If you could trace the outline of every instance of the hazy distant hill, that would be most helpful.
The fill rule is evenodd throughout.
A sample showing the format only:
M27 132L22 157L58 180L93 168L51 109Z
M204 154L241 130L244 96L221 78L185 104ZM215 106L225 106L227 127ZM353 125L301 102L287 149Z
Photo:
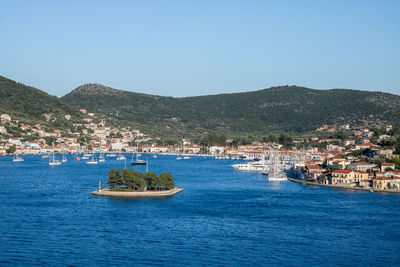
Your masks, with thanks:
M301 133L314 130L323 124L332 124L337 122L358 123L364 119L371 122L380 121L390 121L394 124L398 124L400 116L400 96L383 93L342 89L318 90L293 86L282 86L251 92L179 98L141 94L113 89L99 84L84 84L63 97L61 99L69 104L103 114L108 117L113 118L115 123L134 122L140 129L155 134L167 134L177 136L187 136L191 133L195 135L207 132L214 132L239 135L250 134L265 134L271 132L283 131L295 133Z
M80 116L79 111L75 108L67 104L55 96L52 96L43 91L11 80L4 77L0 76L0 114L5 113L10 114L13 119L21 119L24 121L41 122L46 120L43 114L52 114L53 117L58 118L62 118L67 114L77 117Z

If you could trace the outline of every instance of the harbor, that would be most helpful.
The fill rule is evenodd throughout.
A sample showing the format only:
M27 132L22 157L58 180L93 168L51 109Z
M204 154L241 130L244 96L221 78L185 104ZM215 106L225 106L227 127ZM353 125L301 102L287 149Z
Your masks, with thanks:
M354 261L363 262L378 261L388 266L397 263L397 249L396 228L392 227L393 221L399 221L400 202L395 194L375 194L358 190L331 190L289 182L270 182L267 177L259 173L235 171L230 165L243 163L243 160L220 160L210 157L193 157L189 160L176 160L176 156L159 155L156 159L149 156L149 169L157 173L172 172L178 188L185 189L172 197L148 198L131 198L103 197L89 194L97 189L99 178L102 185L106 185L110 169L124 168L124 162L106 156L106 162L88 166L84 161L73 161L74 155L66 155L67 162L55 167L48 167L48 158L26 155L23 162L12 162L12 156L0 157L1 176L0 183L0 210L3 220L9 227L0 229L0 240L1 256L10 259L18 258L20 264L65 265L101 265L105 262L112 262L117 265L126 265L133 261L140 265L145 265L155 260L152 253L156 253L178 265L230 265L233 257L239 265L261 266L266 262L295 266L300 260L305 264L312 265L326 258L331 263L351 265ZM352 252L337 260L337 249L330 248L333 236L342 249ZM48 251L54 251L66 257L48 257ZM144 173L147 166L127 166ZM328 248L316 254L310 252L320 250L321 244ZM364 249L354 250L354 246L361 243ZM291 247L290 253L298 256L288 257L287 246ZM102 245L98 240L107 240L107 246ZM120 257L121 250L127 253L127 257ZM271 252L280 258L270 258ZM46 239L46 249L42 246ZM21 257L22 253L30 257Z

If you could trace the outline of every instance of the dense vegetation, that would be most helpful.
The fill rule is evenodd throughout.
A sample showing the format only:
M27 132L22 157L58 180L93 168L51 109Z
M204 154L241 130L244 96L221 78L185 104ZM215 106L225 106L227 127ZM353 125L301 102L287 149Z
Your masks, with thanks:
M127 169L118 170L113 169L109 173L108 185L114 190L119 191L123 190L134 191L155 190L167 190L175 188L175 182L172 175L169 173L161 173L158 177L155 172L150 172L145 174L131 170Z
M72 129L72 121L81 121L82 115L77 108L84 108L99 115L115 126L132 126L156 137L168 137L165 141L183 138L194 138L199 141L210 132L223 136L243 137L234 143L246 143L253 136L259 137L273 135L277 136L283 132L291 134L301 134L310 132L324 124L346 123L352 125L367 124L369 127L387 122L394 125L400 125L400 96L383 93L340 89L326 90L316 90L293 86L283 86L251 92L179 98L148 95L118 90L96 84L89 84L79 87L60 99L35 88L21 84L0 76L0 113L8 113L15 119L31 124L38 122L43 123L49 129ZM203 143L223 143L223 138L217 141L212 138ZM63 117L69 113L73 118L69 122ZM7 129L7 131L18 135L18 129ZM51 115L51 119L45 118L44 114Z
M290 133L303 133L312 131L324 124L347 123L355 125L366 121L372 123L388 122L392 124L398 124L400 115L400 96L383 93L340 89L326 90L315 90L302 87L290 86L275 87L258 91L242 93L213 95L194 97L177 98L148 95L122 91L96 84L87 84L76 89L61 99L77 107L85 108L90 111L99 113L110 118L116 118L115 123L132 123L144 131L159 136L199 137L211 132L229 135L265 135L269 133L285 132Z
M51 115L49 125L54 124L54 127L62 127L65 122L64 116L68 114L72 116L73 119L77 119L81 116L79 111L75 108L66 103L55 96L52 96L40 90L11 80L4 77L0 76L0 114L6 113L10 115L13 119L17 119L26 123L30 123L32 124L40 122L46 122L45 114Z

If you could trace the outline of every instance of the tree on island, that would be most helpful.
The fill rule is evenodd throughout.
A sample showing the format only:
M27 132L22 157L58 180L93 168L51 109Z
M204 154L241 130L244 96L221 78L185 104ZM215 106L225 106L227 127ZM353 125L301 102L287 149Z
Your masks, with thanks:
M169 190L175 188L175 182L172 175L169 173L163 173L159 176L154 172L150 172L145 175L142 173L127 169L117 170L114 169L109 172L109 178L107 181L108 185L115 190L143 191L146 190Z
M14 145L10 146L10 147L6 149L6 153L8 154L12 154L16 152L16 145Z

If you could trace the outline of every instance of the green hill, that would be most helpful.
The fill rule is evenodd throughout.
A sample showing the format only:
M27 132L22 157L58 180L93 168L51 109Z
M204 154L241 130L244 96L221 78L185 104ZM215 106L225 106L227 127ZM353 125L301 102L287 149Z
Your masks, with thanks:
M7 113L14 119L20 120L24 122L45 122L46 120L44 114L51 114L51 118L62 119L67 113L75 119L81 116L79 111L75 108L64 102L55 96L52 96L43 91L11 80L4 77L0 76L0 114Z
M195 136L210 132L238 135L245 135L249 134L260 135L272 132L305 133L314 130L324 124L347 123L355 125L366 122L372 124L387 122L398 125L400 118L400 96L384 93L341 89L319 90L293 86L282 86L251 92L178 98L141 94L113 89L99 84L87 84L77 88L60 99L76 107L85 108L89 111L102 114L115 123L121 124L130 123L144 131L155 135L184 136Z

